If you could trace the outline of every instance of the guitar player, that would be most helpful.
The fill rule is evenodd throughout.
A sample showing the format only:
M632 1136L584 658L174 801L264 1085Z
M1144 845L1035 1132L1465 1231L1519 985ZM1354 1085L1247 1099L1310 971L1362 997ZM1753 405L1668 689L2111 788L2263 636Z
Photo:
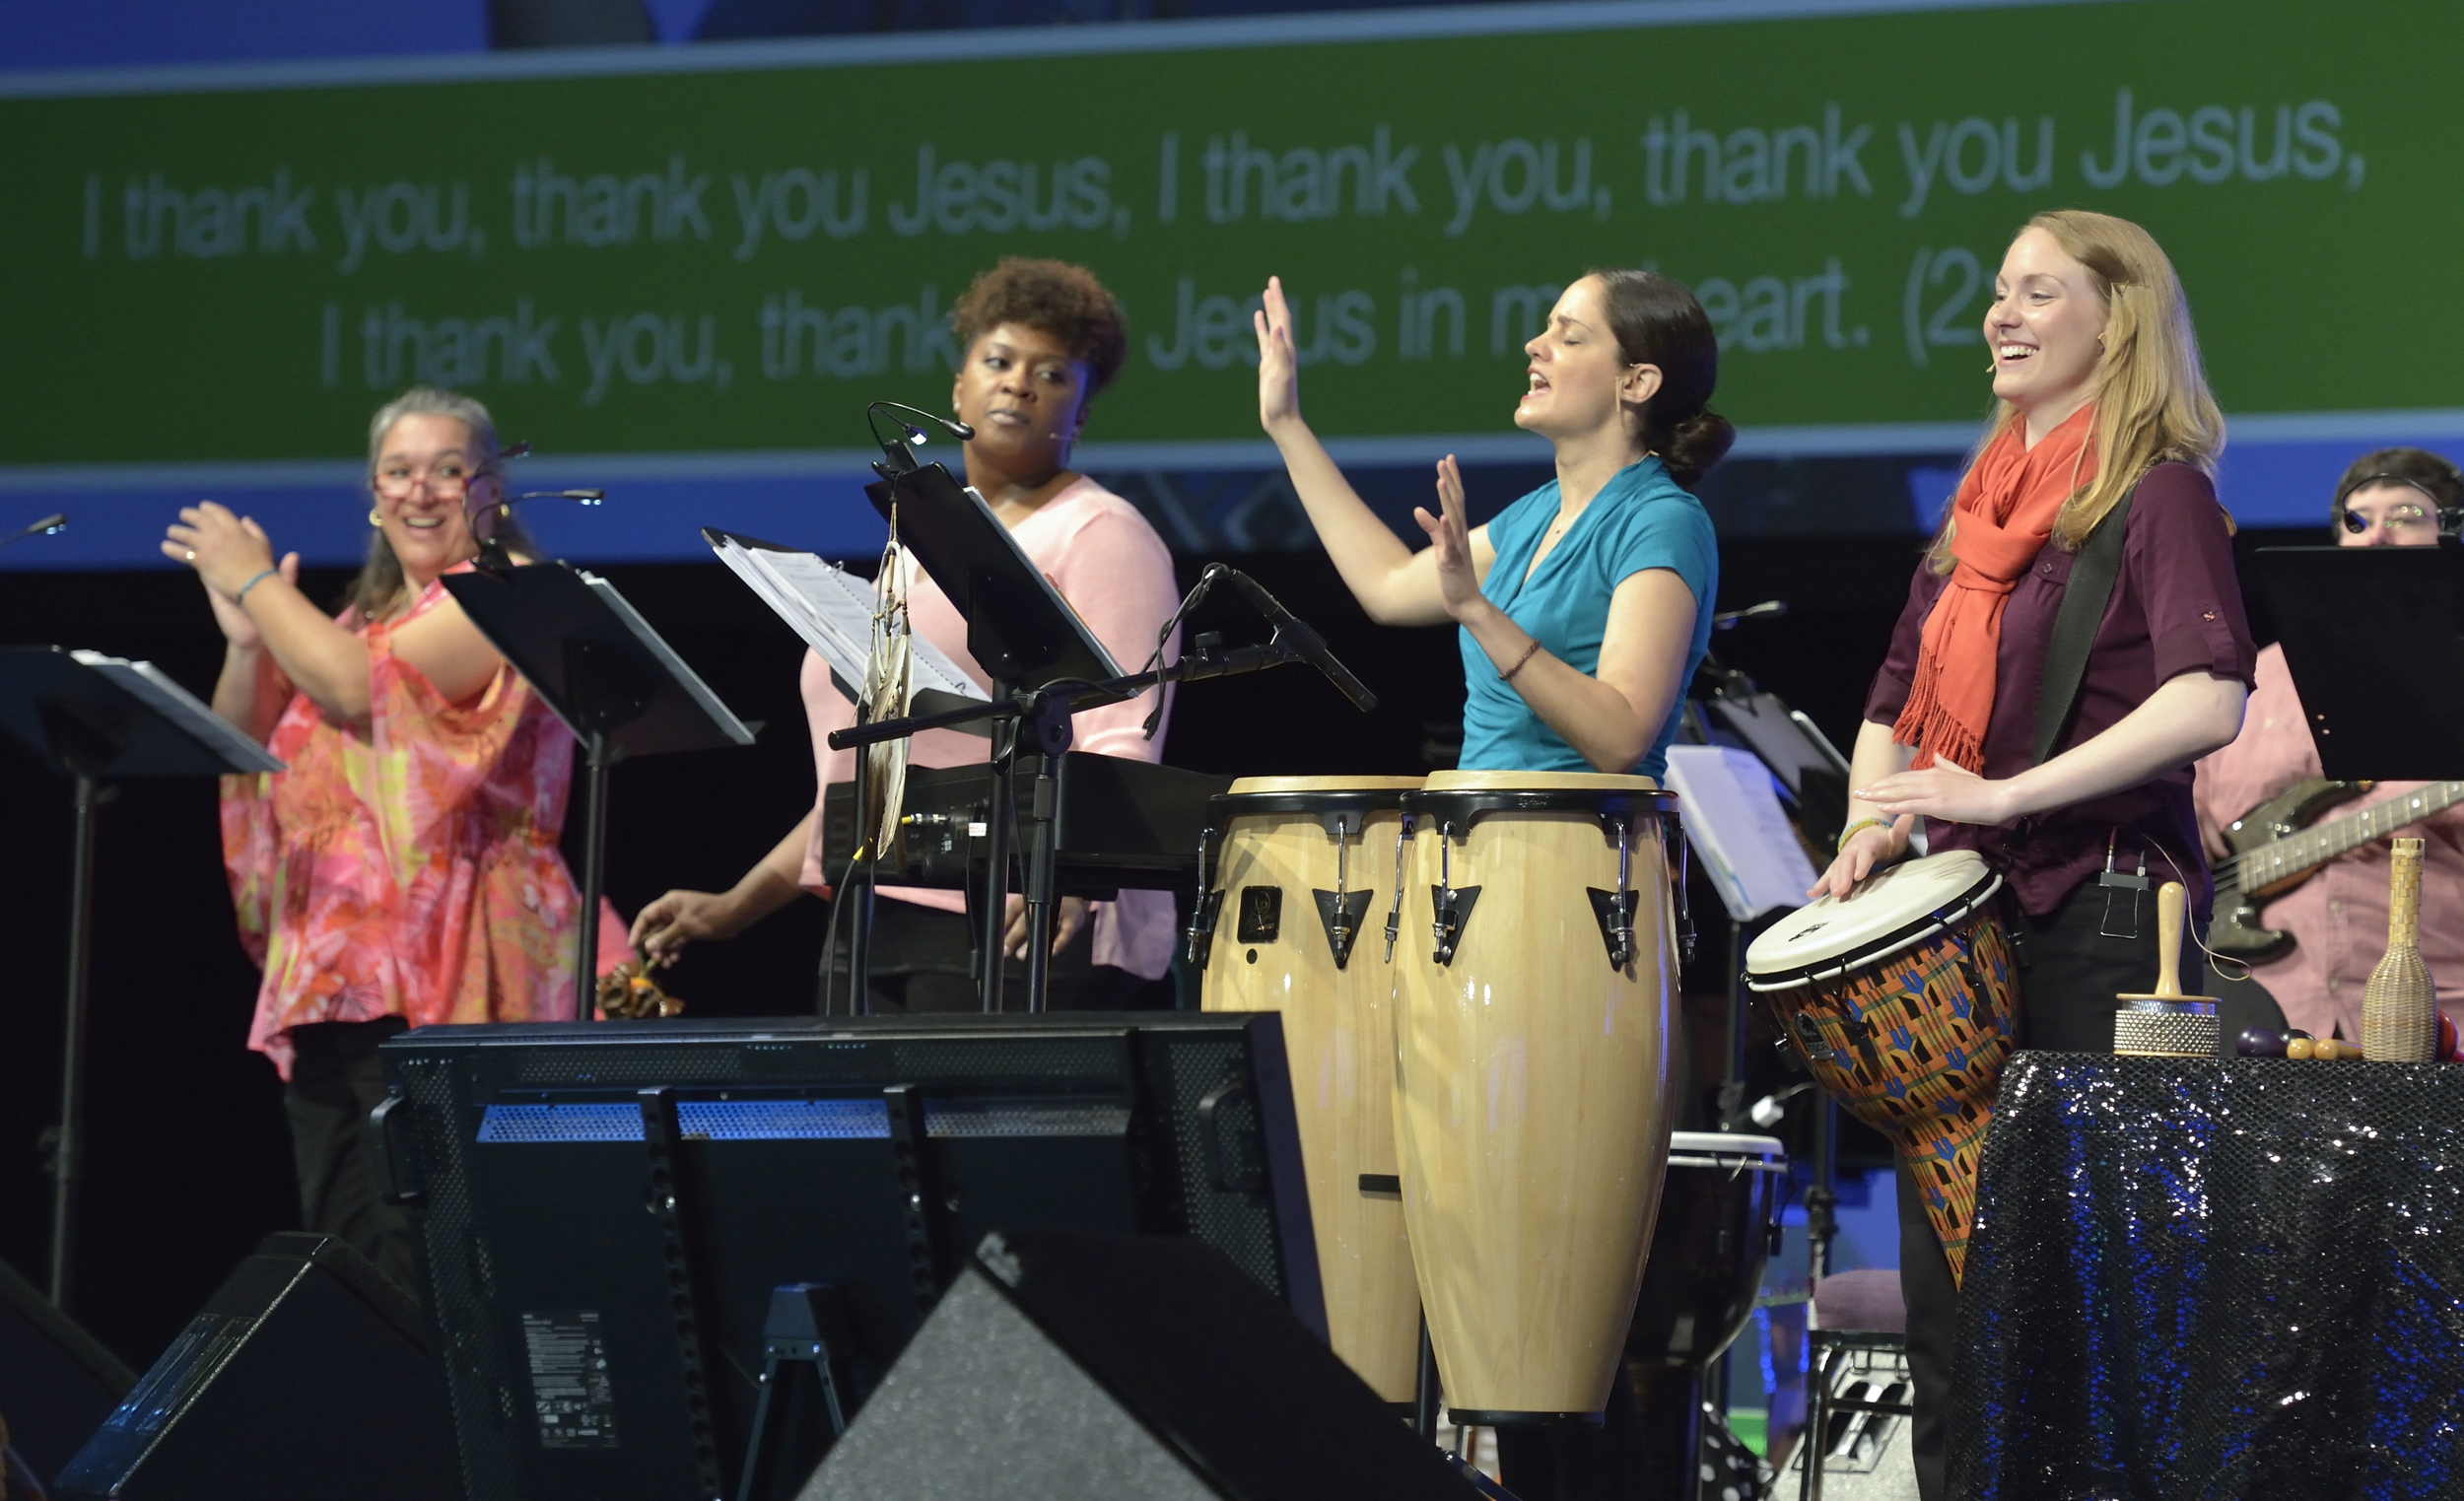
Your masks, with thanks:
M2386 946L2391 835L2425 838L2421 946L2443 1005L2464 989L2464 784L2334 784L2321 780L2321 764L2279 644L2260 652L2241 731L2231 744L2197 763L2194 796L2210 855L2232 857L2270 845L2277 880L2264 883L2254 870L2247 885L2220 860L2212 946L2252 963L2250 982L2215 981L2222 992L2237 985L2261 985L2293 1026L2317 1036L2359 1041L2363 985ZM2464 506L2464 475L2447 459L2420 448L2398 447L2364 453L2343 476L2330 509L2331 533L2342 546L2430 546L2439 541L2439 511ZM2385 802L2415 796L2439 810L2398 829Z

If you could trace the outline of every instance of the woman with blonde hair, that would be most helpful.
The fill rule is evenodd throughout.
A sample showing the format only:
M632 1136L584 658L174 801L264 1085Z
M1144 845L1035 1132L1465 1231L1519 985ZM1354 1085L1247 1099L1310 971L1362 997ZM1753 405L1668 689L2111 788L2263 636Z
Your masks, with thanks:
M2021 971L2021 1047L2109 1053L2117 993L2147 991L2159 965L2153 904L2127 885L2099 887L2099 872L2184 882L2202 925L2213 893L2192 796L2192 764L2236 735L2256 660L2235 577L2228 520L2211 482L2224 428L2202 372L2187 303L2161 247L2137 224L2088 211L2037 214L2010 242L1984 322L1997 409L1933 544L1918 567L1887 656L1873 684L1853 759L1850 822L1814 893L1847 899L1873 869L1904 856L1921 818L1929 851L1973 850L2006 878ZM1900 1163L1901 1268L1917 1412L1913 1439L1921 1495L1943 1495L1943 1434L1956 1288L1906 1161ZM2041 762L2036 751L2040 694L2059 611L2082 550L2102 525L2122 527L2117 569L2070 704Z

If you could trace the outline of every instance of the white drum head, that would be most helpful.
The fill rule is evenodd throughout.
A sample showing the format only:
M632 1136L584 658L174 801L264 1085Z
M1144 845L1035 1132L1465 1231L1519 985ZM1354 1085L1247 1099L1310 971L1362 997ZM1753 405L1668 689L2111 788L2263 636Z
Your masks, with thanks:
M1671 1167L1716 1167L1729 1170L1744 1169L1786 1172L1788 1160L1784 1145L1774 1137L1724 1132L1704 1132L1673 1131L1669 1163Z
M1971 851L1955 851L1898 863L1872 877L1845 903L1826 896L1781 920L1753 942L1746 953L1746 973L1755 978L1789 976L1829 968L1846 956L1861 955L1943 910L1967 905L1971 894L1980 902L1999 882L1980 855Z
M1371 791L1376 790L1417 790L1425 779L1414 777L1361 776L1333 776L1329 777L1250 777L1236 780L1227 790L1230 795Z

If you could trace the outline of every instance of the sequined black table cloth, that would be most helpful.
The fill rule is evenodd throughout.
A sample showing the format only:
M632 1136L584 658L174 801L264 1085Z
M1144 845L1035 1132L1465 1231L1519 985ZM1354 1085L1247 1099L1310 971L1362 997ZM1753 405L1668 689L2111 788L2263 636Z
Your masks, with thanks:
M1948 1452L1951 1494L1965 1501L2193 1501L2464 1497L2464 1065L2152 1058L2021 1051L2006 1068L1985 1154L1960 1314Z

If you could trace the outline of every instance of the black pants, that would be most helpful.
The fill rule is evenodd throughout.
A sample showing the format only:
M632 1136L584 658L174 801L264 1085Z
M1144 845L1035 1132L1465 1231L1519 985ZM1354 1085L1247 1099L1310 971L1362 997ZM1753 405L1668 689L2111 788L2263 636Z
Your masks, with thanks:
M2019 1046L2049 1051L2110 1053L2117 994L2153 992L2160 966L2154 894L2139 897L2134 937L2107 937L2107 893L2090 880L2072 892L2053 913L2038 919L2005 908L2019 954L2022 1011ZM1908 1316L1907 1336L1913 1391L1912 1448L1921 1501L1944 1501L1945 1420L1950 1401L1958 1296L1944 1253L1903 1158L1897 1171L1901 1285ZM2244 1026L2284 1026L2281 1011L2262 991L2220 996L2220 1021L2225 1049ZM2188 993L2218 993L2206 984L2204 956L2184 937L2183 988ZM2113 931L2132 932L2129 896L2112 904Z
M407 1029L405 1020L395 1017L361 1023L314 1023L290 1029L295 1057L284 1103L293 1138L304 1228L342 1239L414 1297L418 1286L408 1216L401 1208L384 1203L376 1192L376 1170L364 1127L370 1114L386 1096L377 1044Z
M968 970L973 934L967 916L881 896L875 900L868 981L869 1012L875 1015L975 1012L981 1008L980 992ZM1147 981L1120 968L1091 963L1091 920L1053 957L1048 972L1047 1003L1050 1010L1129 1010L1171 1009L1173 1001L1170 980ZM846 1014L850 974L847 925L855 916L833 914L840 923L831 979L832 1010ZM1004 964L1004 1005L1011 1010L1024 1010L1026 965L1015 958Z

